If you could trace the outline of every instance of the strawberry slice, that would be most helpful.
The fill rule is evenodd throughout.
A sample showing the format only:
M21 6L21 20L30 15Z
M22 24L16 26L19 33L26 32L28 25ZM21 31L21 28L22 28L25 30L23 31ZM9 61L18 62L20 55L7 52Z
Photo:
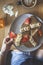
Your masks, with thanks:
M16 38L17 36L18 35L12 32L11 31L9 35L11 39L12 38Z
M28 35L24 35L21 41L22 42L24 43L28 41L29 40L29 36Z
M42 36L42 31L40 29L38 32L39 36Z
M30 24L30 19L32 18L27 18L24 23L25 24Z

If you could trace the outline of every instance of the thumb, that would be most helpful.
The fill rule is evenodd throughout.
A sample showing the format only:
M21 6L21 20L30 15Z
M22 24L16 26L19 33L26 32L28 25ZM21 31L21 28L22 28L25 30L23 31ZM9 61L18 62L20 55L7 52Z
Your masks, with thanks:
M5 43L7 44L13 44L13 38L12 38L7 42Z

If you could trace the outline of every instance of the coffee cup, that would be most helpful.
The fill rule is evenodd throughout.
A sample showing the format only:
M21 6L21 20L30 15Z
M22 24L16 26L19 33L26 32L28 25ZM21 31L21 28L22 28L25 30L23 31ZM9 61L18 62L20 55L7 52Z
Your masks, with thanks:
M17 4L20 5L22 5L26 8L32 8L37 4L37 0L18 0Z

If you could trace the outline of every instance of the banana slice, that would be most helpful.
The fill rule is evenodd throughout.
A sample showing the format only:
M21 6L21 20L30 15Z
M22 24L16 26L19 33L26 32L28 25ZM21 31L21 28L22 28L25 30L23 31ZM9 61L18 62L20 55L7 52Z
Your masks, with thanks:
M29 41L29 42L35 47L37 43L36 43L32 37L31 35Z
M35 29L33 33L31 29L31 36L33 36L37 33L38 29Z
M20 43L22 38L22 34L18 34L15 40L15 44L16 46L20 46Z
M30 26L28 26L30 25L26 26L20 29L20 32L25 32L30 30Z
M36 28L41 26L41 23L33 23L35 24L30 24L31 29Z

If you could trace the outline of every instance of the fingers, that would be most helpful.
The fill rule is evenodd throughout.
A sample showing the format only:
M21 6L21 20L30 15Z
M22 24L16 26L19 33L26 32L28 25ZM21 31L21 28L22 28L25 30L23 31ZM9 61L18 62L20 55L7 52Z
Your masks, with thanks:
M13 44L13 39L12 38L7 42L5 43L7 44Z
M10 49L10 48L13 43L13 38L10 38L8 35L5 39L4 37L3 43L1 48L1 52L4 52L6 49L6 51Z
M4 37L3 43L6 43L6 39L9 38L9 34L5 39Z
M11 43L9 44L13 43L13 38L10 38L9 35L5 38L4 37L3 44L6 43L4 44L8 44Z

